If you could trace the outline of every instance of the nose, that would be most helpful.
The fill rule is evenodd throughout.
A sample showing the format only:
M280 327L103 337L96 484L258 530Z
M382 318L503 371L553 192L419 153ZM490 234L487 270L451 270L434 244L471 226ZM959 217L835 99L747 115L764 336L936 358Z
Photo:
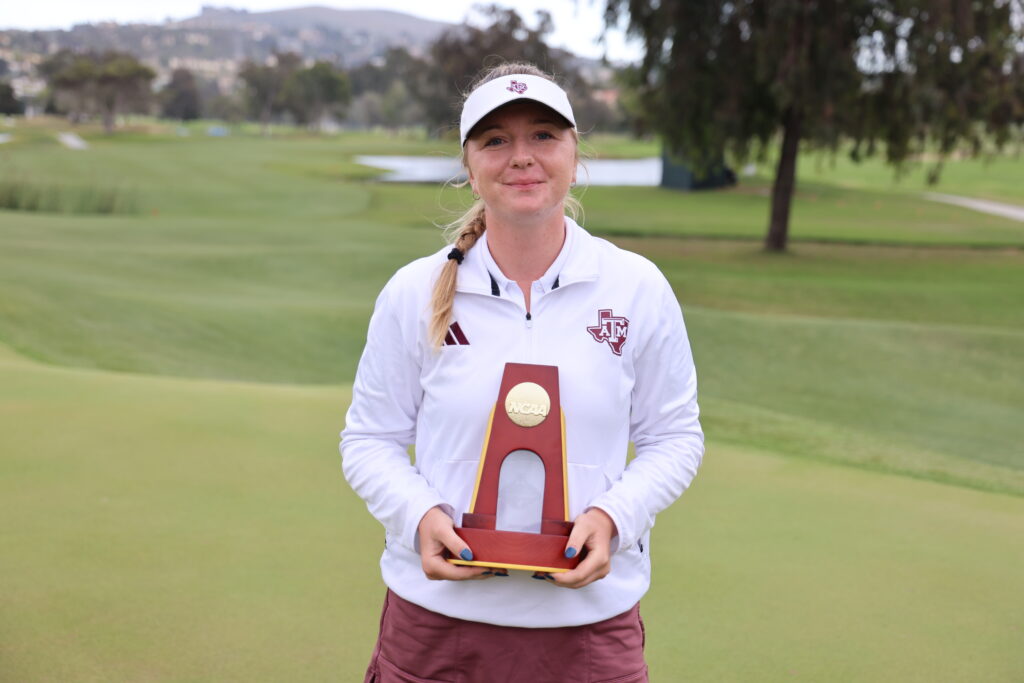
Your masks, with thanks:
M510 158L510 166L517 168L526 168L533 165L534 159L528 145L525 141L520 140L513 143L513 152Z

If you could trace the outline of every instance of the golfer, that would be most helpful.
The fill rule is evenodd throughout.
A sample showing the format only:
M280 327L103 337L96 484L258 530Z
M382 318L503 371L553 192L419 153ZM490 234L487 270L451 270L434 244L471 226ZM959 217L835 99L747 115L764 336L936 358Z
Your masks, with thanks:
M389 280L377 300L340 443L345 477L387 532L381 567L387 590L378 642L365 681L553 682L580 681L648 681L638 603L650 583L650 532L657 514L678 498L693 479L703 454L694 365L680 308L668 283L652 262L587 233L577 222L579 205L569 192L576 181L578 154L576 119L565 91L530 64L506 63L483 73L463 103L460 128L463 160L475 202L451 228L451 244L402 268ZM470 504L489 418L507 362L557 366L565 432L570 519L575 523L564 549L566 558L587 552L575 570L550 574L452 565L446 556L472 560L473 550L453 530ZM638 205L632 220L642 225L644 211ZM628 442L635 444L635 458L627 465ZM410 464L409 446L415 445L415 464Z

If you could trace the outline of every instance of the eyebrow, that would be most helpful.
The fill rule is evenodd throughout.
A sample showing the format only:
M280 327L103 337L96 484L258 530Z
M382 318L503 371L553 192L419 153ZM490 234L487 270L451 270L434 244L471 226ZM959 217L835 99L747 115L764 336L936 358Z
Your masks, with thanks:
M558 125L557 121L547 118L539 118L531 121L531 124L535 125L540 124ZM475 132L475 135L481 135L488 131L501 128L501 126L497 124L492 124Z

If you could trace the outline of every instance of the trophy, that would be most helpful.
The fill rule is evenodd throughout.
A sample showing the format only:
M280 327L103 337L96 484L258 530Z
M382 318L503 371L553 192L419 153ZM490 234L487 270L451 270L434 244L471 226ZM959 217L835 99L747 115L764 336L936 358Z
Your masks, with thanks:
M573 526L568 517L567 470L564 415L561 409L557 366L506 363L497 400L490 417L469 511L462 515L462 526L454 530L472 549L474 560L447 558L452 564L551 572L562 572L573 569L582 557L566 558L563 553ZM508 476L508 468L502 468L510 456L522 455L535 462L538 457L543 466L543 491L538 524L531 525L540 532L501 529L502 506L499 502L499 489L503 497L510 495L512 487L499 485L503 476Z

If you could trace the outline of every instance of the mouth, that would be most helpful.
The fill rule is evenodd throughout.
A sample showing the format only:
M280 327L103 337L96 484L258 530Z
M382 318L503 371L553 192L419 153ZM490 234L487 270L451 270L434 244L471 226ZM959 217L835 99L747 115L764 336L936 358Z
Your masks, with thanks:
M534 180L516 180L518 181L506 182L505 184L513 189L524 190L533 189L542 185L544 181Z

